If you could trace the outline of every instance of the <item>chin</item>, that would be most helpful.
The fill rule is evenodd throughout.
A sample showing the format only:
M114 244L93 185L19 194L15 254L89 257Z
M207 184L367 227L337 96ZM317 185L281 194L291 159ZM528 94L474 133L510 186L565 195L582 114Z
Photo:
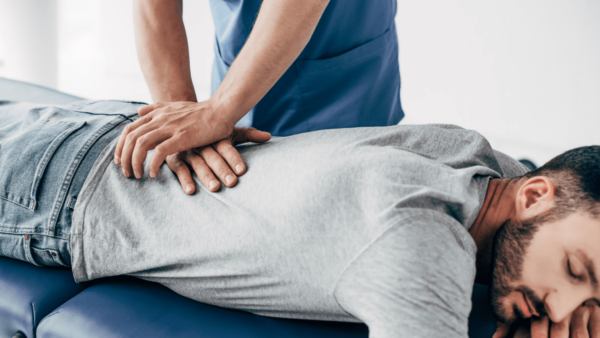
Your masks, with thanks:
M509 219L499 228L495 235L492 247L492 258L491 267L492 275L489 298L494 314L498 321L509 324L525 317L519 305L523 303L523 292L535 296L534 292L530 289L522 284L521 280L521 276L525 252L538 228L535 223ZM532 297L531 300L537 299L537 297Z
M506 292L506 290L497 290L492 286L490 289L490 297L493 313L497 320L501 322L506 324L510 324L523 317L523 315L517 305L517 301L511 298L517 298L518 294L516 291Z

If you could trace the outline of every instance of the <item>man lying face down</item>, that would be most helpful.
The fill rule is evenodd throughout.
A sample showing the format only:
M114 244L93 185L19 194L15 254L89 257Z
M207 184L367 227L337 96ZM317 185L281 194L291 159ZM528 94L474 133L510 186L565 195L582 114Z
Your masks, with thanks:
M13 102L0 102L0 249L0 254L44 266L71 266L76 282L126 274L162 284L184 296L205 303L276 317L365 322L372 337L466 337L473 281L490 284L492 306L498 319L509 324L520 318L547 316L555 324L566 319L585 302L599 300L600 248L600 146L572 149L530 173L517 161L493 149L479 133L448 125L408 125L319 131L269 140L266 144L243 144L237 147L249 169L234 188L211 193L200 184L195 195L185 195L172 171L164 165L156 178L127 179L112 161L119 132L132 119L139 104L103 100L53 108Z

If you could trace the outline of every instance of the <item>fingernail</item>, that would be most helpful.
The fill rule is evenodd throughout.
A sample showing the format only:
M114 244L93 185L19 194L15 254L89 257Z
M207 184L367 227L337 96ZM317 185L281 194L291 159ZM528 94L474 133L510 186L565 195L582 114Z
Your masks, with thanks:
M218 184L216 180L213 180L209 182L209 189L212 190L216 188Z
M152 178L155 178L156 176L156 175L151 169L150 173L149 173Z
M231 175L227 175L229 176L226 176L226 182L228 185L233 183L234 179L235 178Z
M189 194L192 192L193 186L190 184L189 183L186 187L186 192Z
M129 177L130 176L128 172L123 168L122 167L122 172L125 177Z
M120 157L116 156L115 159L115 164L118 164L116 165L120 164Z
M236 171L238 174L242 172L244 168L243 165L239 164L235 166L236 170Z

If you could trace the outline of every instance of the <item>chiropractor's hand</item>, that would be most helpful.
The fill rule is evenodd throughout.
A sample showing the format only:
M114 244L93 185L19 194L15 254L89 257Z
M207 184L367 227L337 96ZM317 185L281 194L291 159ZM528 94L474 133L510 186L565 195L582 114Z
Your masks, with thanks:
M244 162L240 155L234 146L241 143L250 142L260 143L268 141L271 137L269 133L256 130L255 128L238 127L234 127L232 134L229 137L210 145L181 152L168 156L166 161L171 170L176 173L182 187L186 193L191 194L195 193L195 184L192 178L189 167L191 167L205 187L211 191L215 191L220 188L220 184L215 175L228 187L234 186L237 182L237 177L243 174L246 169Z
M582 306L578 307L571 315L561 322L557 323L551 322L547 316L541 317L532 317L530 323L529 321L517 328L513 337L518 338L580 338L578 337L600 338L600 308L596 302L591 300L585 302ZM492 338L502 338L507 337L511 327L498 322L498 329Z
M121 164L123 173L128 178L133 172L136 178L141 178L144 172L143 165L148 151L155 149L149 162L150 177L154 177L158 174L159 168L168 156L180 152L209 145L227 139L235 141L240 138L239 131L234 135L232 126L221 120L209 100L204 102L180 102L156 103L140 108L137 113L142 117L124 128L115 150L114 158L115 164ZM226 143L221 142L219 147L227 156L227 162L236 166L241 158L231 155L231 148L227 148ZM212 159L206 162L210 165L218 162L210 151L199 151ZM222 170L222 166L214 165L218 175ZM198 177L206 177L204 170ZM178 161L170 161L176 167ZM269 137L257 138L267 141ZM190 161L197 163L192 156ZM201 168L196 165L192 164L193 168ZM237 139L232 139L233 135Z

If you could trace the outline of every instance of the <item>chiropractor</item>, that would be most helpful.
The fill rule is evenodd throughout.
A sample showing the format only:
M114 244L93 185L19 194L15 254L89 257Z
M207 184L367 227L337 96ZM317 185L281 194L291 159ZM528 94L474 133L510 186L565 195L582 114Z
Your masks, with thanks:
M135 0L134 13L137 48L141 65L155 103L138 110L141 117L124 129L115 151L115 163L121 164L125 176L141 177L144 173L143 164L148 151L154 149L149 165L150 176L155 177L164 160L177 175L186 193L194 193L195 187L188 164L208 190L215 191L220 188L219 178L227 187L233 187L247 168L233 145L246 141L263 142L271 137L257 128L281 136L327 128L394 125L403 117L399 96L400 82L398 59L398 45L394 20L396 9L396 0L211 0L216 36L211 99L198 103L191 79L188 46L182 18L182 0ZM597 338L600 331L598 308L587 304L561 323L550 323L548 317L536 318L517 332L525 336L561 338L582 334ZM499 325L496 337L504 337L510 328Z
M269 139L271 134L281 136L322 129L365 126L383 126L397 124L403 116L399 98L400 83L397 36L395 26L396 0L365 1L361 0L211 0L211 7L216 28L215 55L212 80L213 95L206 101L198 103L191 79L188 46L182 18L182 0L138 0L133 2L137 49L141 65L155 103L138 110L141 117L123 131L115 152L115 163L122 165L123 174L128 177L132 174L139 178L144 174L143 163L149 150L154 150L149 162L150 177L155 177L164 160L177 175L185 191L191 194L196 190L188 165L194 170L202 183L211 191L219 190L220 184L215 175L228 187L235 186L238 176L246 171L245 163L232 145L246 141L263 142Z

